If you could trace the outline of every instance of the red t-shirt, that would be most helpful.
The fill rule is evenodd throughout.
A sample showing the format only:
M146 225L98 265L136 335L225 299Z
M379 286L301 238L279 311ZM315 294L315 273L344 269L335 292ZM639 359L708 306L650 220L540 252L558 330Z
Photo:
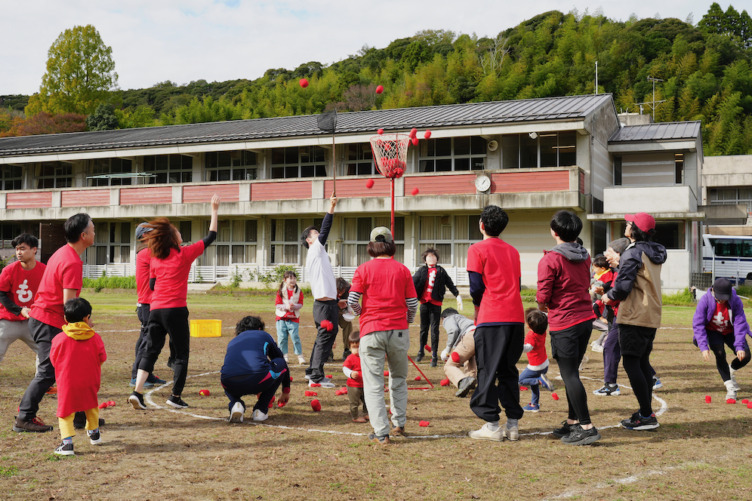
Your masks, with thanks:
M39 262L30 270L25 270L22 266L20 261L16 261L3 268L0 274L0 291L6 292L11 299L20 307L31 307L34 301L34 297L37 291L46 267L44 263ZM20 315L15 315L0 304L0 319L15 321L23 321L28 319Z
M136 266L136 271L135 275L136 279L137 295L137 302L140 304L150 304L153 292L149 286L150 274L150 268L151 252L147 247L137 253Z
M538 334L530 330L525 337L524 344L529 344L533 346L532 350L527 353L528 361L529 365L534 366L539 366L545 363L547 359L547 354L545 344L546 334Z
M151 311L167 308L178 308L187 306L187 283L191 265L204 251L204 243L202 239L195 243L180 249L171 249L169 256L164 259L150 258L150 278L156 278L155 286L153 292L151 302Z
M295 314L295 311L286 311L283 316L279 316L278 312L275 307L275 320L286 320L294 322L299 323L299 316ZM275 302L275 306L283 304L283 300L279 290L277 291ZM284 290L286 293L288 301L292 300L295 291L285 288ZM299 296L296 304L303 305L303 294L302 290L299 290Z
M716 308L713 316L710 322L706 325L707 330L714 331L724 335L733 333L733 326L730 320L729 308L728 307L728 302L724 303L720 303L716 302Z
M75 289L77 298L80 294L82 283L83 264L79 255L70 245L66 244L55 252L47 262L47 266L41 280L31 311L30 316L39 321L60 329L65 323L63 306L64 302L63 289Z
M357 381L349 377L348 377L345 384L349 387L363 388L363 384L361 366L361 360L358 354L350 354L343 363L343 366L348 368L361 374Z
M360 336L362 337L372 332L390 330L401 330L408 329L406 299L418 297L409 270L403 265L393 259L383 259L375 258L359 266L356 270L352 281L351 292L357 292L362 294L362 311L360 317Z
M499 238L488 238L469 247L468 252L467 271L481 273L485 288L477 318L476 325L499 322L508 323L524 323L524 314L522 301L520 293L521 269L519 252L512 246Z
M434 286L437 273L437 269L434 265L434 267L429 267L428 270L427 282L420 300L421 303L428 303L441 306L443 302L435 300L431 297Z

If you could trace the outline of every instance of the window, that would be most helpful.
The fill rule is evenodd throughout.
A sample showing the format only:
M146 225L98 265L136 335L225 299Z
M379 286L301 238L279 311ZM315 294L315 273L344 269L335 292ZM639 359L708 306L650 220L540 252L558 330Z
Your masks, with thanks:
M218 226L217 238L214 244L205 250L204 257L206 263L213 263L216 256L216 266L229 266L256 262L257 238L257 220L221 220Z
M346 175L376 175L372 152L370 144L348 144L346 151L347 160L346 167Z
M549 132L545 132L503 135L501 140L503 168L526 168L572 166L576 165L576 145L577 135L575 131Z
M22 166L9 164L4 166L0 170L0 190L20 190L23 186L23 170Z
M208 174L209 181L253 180L257 178L257 156L255 152L239 150L234 151L218 152L210 152L205 154L205 163Z
M11 241L24 232L19 224L15 223L0 223L0 248L12 248ZM31 231L27 233L31 233L38 237L37 231Z
M326 177L325 152L323 148L316 146L306 147L272 148L272 179L287 179L311 177Z
M134 179L127 174L132 174L132 164L131 160L118 158L105 158L103 159L94 159L91 171L91 177L89 180L89 186L104 186L131 185Z
M619 155L614 158L614 186L622 186L622 159Z
M675 157L675 184L683 184L684 170L684 154L678 153L674 155Z
M486 149L486 140L480 137L466 137L431 139L420 141L419 172L435 172L481 170L485 169Z
M440 255L440 264L450 267L465 267L467 262L467 252L470 245L483 239L479 229L479 216L442 216L421 216L419 232L419 255L428 247L436 248Z
M752 258L752 242L748 239L736 239L732 237L725 238L717 238L709 239L709 242L713 249L716 257L737 257Z
M731 188L713 188L709 189L709 200L711 205L731 205L742 204L747 206L747 211L748 213L752 212L752 188L748 187L733 187Z
M102 265L114 263L129 263L131 250L131 222L95 222L95 241L93 245L86 250L83 259L84 263L88 265Z
M389 215L382 217L354 217L344 218L344 229L345 235L342 250L341 262L343 266L355 267L370 260L371 258L367 251L367 247L370 240L370 232L374 227L381 226L390 227L391 223ZM395 228L393 237L396 245L395 260L402 262L404 261L404 217L395 217Z
M663 245L668 249L686 249L685 221L656 221L654 241ZM626 228L626 221L617 221L612 226L612 240L623 236Z
M192 181L192 175L193 161L192 157L183 155L154 155L144 157L144 172L153 175L152 179L152 183L160 184L169 183L187 183Z
M73 183L72 165L67 163L55 161L57 162L45 162L40 165L38 179L38 188L64 188L71 187Z
M300 262L299 257L299 249L301 245L299 240L301 229L299 220L295 219L273 219L271 222L271 264L297 264Z

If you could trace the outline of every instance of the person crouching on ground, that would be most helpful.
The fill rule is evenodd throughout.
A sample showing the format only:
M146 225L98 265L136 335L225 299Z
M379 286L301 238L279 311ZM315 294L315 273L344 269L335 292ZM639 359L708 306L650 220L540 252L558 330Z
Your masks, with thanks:
M244 395L259 395L252 414L252 421L262 422L267 419L270 404L281 383L283 390L278 402L284 406L289 400L291 381L289 370L283 354L271 336L264 331L265 324L258 316L246 316L237 323L235 331L236 337L229 342L221 372L220 381L229 400L230 423L242 423L246 407L242 399Z
M50 360L55 370L58 390L58 406L57 413L62 441L53 453L60 455L74 455L73 437L76 433L73 422L75 413L81 411L85 412L87 434L92 445L98 445L102 442L99 427L98 393L101 380L101 366L107 359L104 343L99 335L92 328L93 324L91 320L92 307L88 301L82 298L73 298L64 303L64 315L67 323L61 327L63 331L53 338L50 353Z
M463 399L477 384L477 366L475 356L475 345L474 340L475 326L472 320L460 314L454 308L446 308L441 314L443 326L447 333L447 347L441 352L441 359L445 362L444 371L447 377L459 390L454 395Z
M353 422L358 423L364 423L368 422L367 408L364 396L361 362L359 354L360 332L356 330L350 333L349 344L349 351L350 353L343 363L343 372L347 378L346 384L348 388L348 394L350 413ZM359 416L359 408L362 403L363 416Z

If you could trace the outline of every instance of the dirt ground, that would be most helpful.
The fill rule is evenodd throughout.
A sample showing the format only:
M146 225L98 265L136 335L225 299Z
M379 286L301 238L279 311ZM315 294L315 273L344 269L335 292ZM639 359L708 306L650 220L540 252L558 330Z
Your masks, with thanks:
M60 458L51 452L59 443L55 398L45 397L38 415L56 429L48 434L21 434L10 431L18 403L34 371L34 356L23 343L14 343L0 366L0 414L5 424L0 430L0 484L4 499L332 499L748 499L752 481L752 408L724 403L725 390L713 362L704 362L691 341L691 308L666 306L652 361L665 387L656 392L655 406L661 426L656 432L632 432L616 426L638 408L633 394L623 387L619 397L595 397L591 392L602 385L602 357L590 351L582 372L592 416L603 437L594 447L571 447L551 438L550 431L566 417L566 398L561 381L553 379L561 399L555 402L550 392L542 392L541 412L526 414L520 423L520 442L480 442L467 439L467 432L483 424L469 409L469 399L454 398L454 389L438 387L443 371L421 362L420 366L437 388L409 392L407 438L397 439L387 448L366 441L371 425L350 423L346 396L335 396L334 390L317 389L323 410L314 414L304 393L304 366L292 365L293 389L289 406L273 409L264 425L227 423L227 401L220 387L218 373L236 321L245 314L260 313L275 338L272 296L191 295L188 300L192 318L220 318L224 326L222 338L192 338L189 379L183 397L192 407L179 411L164 408L170 385L150 393L150 411L136 412L126 403L134 345L139 331L132 294L84 293L94 305L95 328L103 335L109 358L104 367L100 401L115 400L116 407L104 409L103 446L90 446L82 433L75 438L76 456ZM307 359L315 333L308 303L300 326ZM738 374L743 389L738 398L752 398L752 369L744 368ZM327 366L337 385L344 385L339 341L335 349L336 362ZM411 355L417 352L418 326L411 326ZM172 378L161 357L155 372L164 379ZM211 396L199 397L199 389L210 389ZM520 394L524 406L529 400L530 391ZM619 382L628 385L626 375L620 370ZM418 427L421 420L430 421L429 428ZM549 376L559 375L555 362ZM712 396L712 404L705 404L705 395ZM419 375L411 366L411 377Z

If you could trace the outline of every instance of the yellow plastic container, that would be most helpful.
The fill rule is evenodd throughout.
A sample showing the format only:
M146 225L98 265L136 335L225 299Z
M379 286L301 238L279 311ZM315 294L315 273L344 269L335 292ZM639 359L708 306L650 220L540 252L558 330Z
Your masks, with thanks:
M190 320L190 337L221 337L222 333L222 321L217 319L201 319L197 320Z

